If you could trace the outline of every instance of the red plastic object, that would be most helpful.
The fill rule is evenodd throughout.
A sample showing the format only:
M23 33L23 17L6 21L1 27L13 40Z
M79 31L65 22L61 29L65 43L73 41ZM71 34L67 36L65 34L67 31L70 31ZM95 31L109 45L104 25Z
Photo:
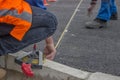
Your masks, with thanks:
M38 45L34 44L33 49L34 50L36 50L37 46Z
M21 68L24 74L28 77L33 77L34 75L34 74L31 68L31 64L22 63Z

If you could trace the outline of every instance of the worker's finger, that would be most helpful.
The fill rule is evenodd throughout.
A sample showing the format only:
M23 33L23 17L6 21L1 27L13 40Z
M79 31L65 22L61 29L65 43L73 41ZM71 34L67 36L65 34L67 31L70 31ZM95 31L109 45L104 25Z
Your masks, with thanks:
M52 54L46 55L46 57L47 59L52 60L54 59L55 55L55 53L50 53Z

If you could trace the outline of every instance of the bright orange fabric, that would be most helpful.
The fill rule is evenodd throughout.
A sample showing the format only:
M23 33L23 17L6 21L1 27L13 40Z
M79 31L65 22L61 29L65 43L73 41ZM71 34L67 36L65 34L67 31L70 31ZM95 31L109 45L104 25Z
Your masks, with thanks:
M19 17L19 18L8 14L6 15L1 15L0 18L0 23L6 23L15 25L15 26L11 32L10 33L13 37L20 41L21 39L22 41L22 39L27 31L28 31L31 25L31 22L29 22L25 20L23 20L23 19ZM30 7L28 3L23 0L0 0L0 8L1 12L3 10L17 10L18 14L18 15L22 13L22 12L26 12L30 14L32 14L31 8Z
M31 9L28 3L23 0L0 0L0 9L9 9L7 10L11 9L15 9L19 11L17 12L24 10L30 13L32 13Z

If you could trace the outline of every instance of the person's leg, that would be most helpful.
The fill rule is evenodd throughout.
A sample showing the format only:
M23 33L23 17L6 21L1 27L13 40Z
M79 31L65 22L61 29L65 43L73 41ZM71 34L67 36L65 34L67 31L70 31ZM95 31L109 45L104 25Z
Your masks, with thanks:
M115 0L110 0L110 6L111 18L109 19L113 20L117 20L118 17L117 12L117 8Z
M115 13L117 13L117 8L115 0L110 0L110 9L112 14Z
M9 35L1 37L0 40L0 55L4 55L10 53L14 53L26 47L31 44L38 42L45 39L50 36L54 33L56 29L57 23L56 17L52 14L46 11L39 8L33 7L32 6L33 14L33 19L31 29L27 32L22 41L19 41Z
M111 15L110 8L110 0L101 0L101 8L99 10L98 14L96 18L107 21L109 20Z
M85 28L92 29L97 29L102 28L107 26L107 23L106 23L110 18L111 15L110 10L110 0L101 0L101 6L98 12L98 14L95 19L91 22L87 22L85 26L87 27Z

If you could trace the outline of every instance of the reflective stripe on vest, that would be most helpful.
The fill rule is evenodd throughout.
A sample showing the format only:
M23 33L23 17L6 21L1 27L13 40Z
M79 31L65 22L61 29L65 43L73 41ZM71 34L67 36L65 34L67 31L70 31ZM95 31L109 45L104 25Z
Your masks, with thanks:
M10 15L15 17L20 18L29 22L31 22L32 21L31 14L30 14L27 12L23 12L20 14L18 14L17 10L0 10L0 16L3 17L7 15Z

